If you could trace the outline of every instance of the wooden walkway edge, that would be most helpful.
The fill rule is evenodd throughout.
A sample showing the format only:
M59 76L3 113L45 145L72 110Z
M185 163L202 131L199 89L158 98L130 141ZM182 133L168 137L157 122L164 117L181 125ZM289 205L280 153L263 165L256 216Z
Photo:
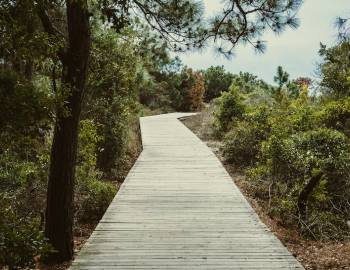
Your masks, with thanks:
M128 175L121 188L93 233L77 256L70 269L174 269L189 270L216 269L220 270L237 269L304 269L297 261L259 219L254 211L240 192L218 159L204 143L180 122L177 118L192 115L184 113L174 113L162 115L145 117L140 119L143 147L143 151Z

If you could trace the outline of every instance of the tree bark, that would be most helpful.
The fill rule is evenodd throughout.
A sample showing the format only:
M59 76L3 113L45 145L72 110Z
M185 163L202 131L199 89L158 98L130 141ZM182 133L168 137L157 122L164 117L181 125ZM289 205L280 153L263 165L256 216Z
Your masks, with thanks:
M64 58L61 58L63 68L62 73L62 82L69 90L70 95L66 101L66 109L70 112L68 116L59 111L57 114L53 142L51 151L49 181L48 186L45 231L46 236L57 252L50 257L49 260L60 261L64 261L72 259L73 255L73 207L75 168L77 150L78 128L82 102L84 94L87 67L90 51L90 44L91 40L89 22L89 16L87 8L87 0L67 0L66 7L67 5L68 39L68 46Z
M323 174L322 173L318 173L310 179L310 180L302 190L299 195L298 200L298 206L299 216L301 219L305 219L306 215L307 202L310 195L314 189L319 183L321 179Z

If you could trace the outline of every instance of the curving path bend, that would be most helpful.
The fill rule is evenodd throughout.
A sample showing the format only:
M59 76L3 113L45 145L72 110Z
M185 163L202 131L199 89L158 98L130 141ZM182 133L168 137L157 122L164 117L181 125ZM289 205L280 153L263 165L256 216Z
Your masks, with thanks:
M70 269L168 269L194 270L273 269L304 269L259 219L219 161L207 146L178 120L177 118L192 115L187 113L173 113L163 115L144 117L140 119L143 147L143 151L128 175L120 190L92 235L78 255Z

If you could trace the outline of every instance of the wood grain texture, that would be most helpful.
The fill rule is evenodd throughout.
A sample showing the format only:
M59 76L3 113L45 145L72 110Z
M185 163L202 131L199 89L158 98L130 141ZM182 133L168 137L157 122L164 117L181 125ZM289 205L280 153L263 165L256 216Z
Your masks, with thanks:
M240 192L220 162L207 146L177 119L191 114L174 113L140 118L143 146L143 151L128 175L120 190L90 238L79 253L70 269L181 269L186 270L213 269L304 269L297 261L259 219L254 211Z

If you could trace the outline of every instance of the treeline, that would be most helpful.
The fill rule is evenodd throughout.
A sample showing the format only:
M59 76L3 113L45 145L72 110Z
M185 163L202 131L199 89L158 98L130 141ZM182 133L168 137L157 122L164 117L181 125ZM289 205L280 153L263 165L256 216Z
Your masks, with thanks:
M286 226L294 226L304 234L315 239L347 239L349 235L350 202L350 60L348 56L350 44L346 39L335 46L328 48L322 44L319 52L323 59L319 67L320 75L320 82L314 82L308 78L289 79L289 74L279 66L274 80L278 86L270 85L245 72L234 77L230 87L222 85L220 89L227 89L212 103L214 119L205 133L223 142L221 150L225 159L244 172L255 196L268 211L270 215ZM221 72L222 79L229 74Z

